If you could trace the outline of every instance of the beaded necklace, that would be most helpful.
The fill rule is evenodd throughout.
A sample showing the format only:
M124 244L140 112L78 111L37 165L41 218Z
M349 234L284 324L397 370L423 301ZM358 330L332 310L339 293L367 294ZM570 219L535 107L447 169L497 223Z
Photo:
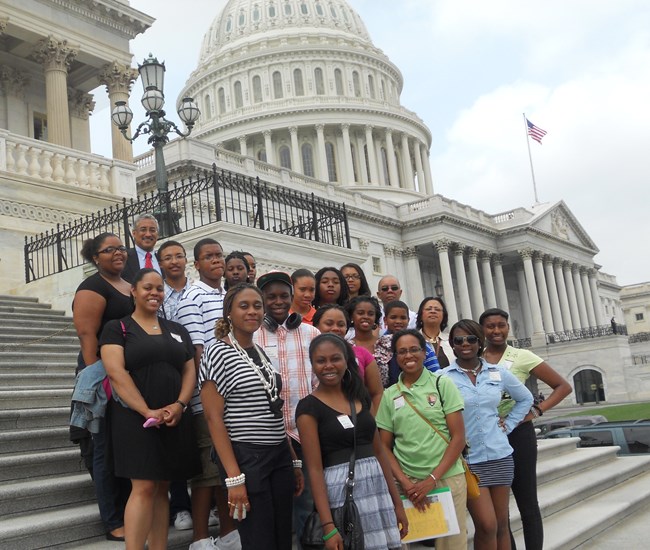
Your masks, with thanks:
M240 344L232 331L229 334L229 338L233 347L244 361L251 367L258 377L268 395L271 404L279 399L279 392L276 381L276 372L264 354L255 343L254 347L259 356L262 366L257 365L255 362ZM268 377L268 380L262 371L263 368Z

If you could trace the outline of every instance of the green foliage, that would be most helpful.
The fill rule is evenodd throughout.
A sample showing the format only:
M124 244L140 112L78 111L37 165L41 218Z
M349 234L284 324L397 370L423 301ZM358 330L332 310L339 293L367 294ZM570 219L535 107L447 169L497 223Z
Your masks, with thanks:
M610 421L634 420L641 419L650 419L650 402L644 403L636 403L589 408L583 411L572 414L570 416L604 415Z

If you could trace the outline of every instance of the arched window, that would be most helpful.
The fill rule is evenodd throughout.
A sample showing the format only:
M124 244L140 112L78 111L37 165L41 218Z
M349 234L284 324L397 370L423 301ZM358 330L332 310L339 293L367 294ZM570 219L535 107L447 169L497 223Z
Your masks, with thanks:
M279 71L275 71L272 76L274 93L274 98L279 99L283 98L282 80L282 76Z
M291 16L293 11L292 5L288 2L286 2L284 6L284 12L286 16Z
M381 149L382 165L385 185L389 186L391 184L390 180L390 176L388 166L387 154L386 150L383 146Z
M351 154L352 160L353 176L354 182L356 182L360 181L358 174L357 163L356 150L354 144L350 144Z
M359 97L361 97L361 90L359 74L357 71L354 71L352 75L353 77L353 84L354 96L358 98Z
M374 79L372 75L368 75L368 84L370 96L373 99L377 98L376 97L375 90Z
M246 15L244 11L242 10L239 15L238 20L238 25L241 27L245 25L246 19Z
M207 121L208 120L212 118L211 99L209 94L206 94L204 98L204 110Z
M330 182L338 181L337 172L335 153L334 145L330 142L326 142L325 146L328 174L328 178Z
M263 162L267 162L267 157L266 152L264 148L263 148L259 150L257 154L257 158L258 160Z
M234 84L235 106L235 108L241 108L243 107L243 103L242 86L240 81L236 81Z
M280 162L280 166L284 168L290 169L292 168L291 161L291 156L289 147L282 145L279 150Z
M323 76L323 72L321 68L316 68L314 71L314 75L316 91L317 95L324 95L325 93L324 81Z
M258 5L255 5L252 15L252 19L254 22L258 22L260 19L260 15L261 13Z
M304 96L304 89L302 73L301 69L297 68L293 70L294 88L294 92L295 96Z
M276 15L276 9L274 5L272 3L268 8L268 12L269 18L274 18Z
M336 93L337 95L342 96L344 95L342 72L341 70L337 68L334 72L335 81Z
M262 92L261 79L259 75L255 75L252 80L253 88L253 100L256 104L262 102Z
M232 16L229 16L226 22L226 32L230 32L232 29Z
M218 97L219 111L220 113L224 113L226 112L226 108L225 91L223 87L218 88Z
M308 15L309 13L309 8L307 4L307 2L303 1L300 5L300 10L303 15Z
M332 16L333 19L337 19L338 16L336 10L335 6L331 4L330 7L330 12Z
M301 148L302 159L303 169L305 175L311 177L315 176L314 168L313 149L310 143L304 143Z
M316 7L316 11L319 16L323 16L324 14L324 10L321 4L317 2Z

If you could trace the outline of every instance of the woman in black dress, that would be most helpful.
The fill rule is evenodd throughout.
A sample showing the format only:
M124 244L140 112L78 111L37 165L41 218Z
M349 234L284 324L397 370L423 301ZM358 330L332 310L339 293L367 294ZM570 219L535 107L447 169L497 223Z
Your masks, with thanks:
M100 340L101 355L113 389L122 403L112 400L110 404L111 423L110 428L115 474L132 480L132 490L125 511L126 550L143 550L146 541L150 550L166 549L169 520L168 488L171 480L187 479L198 473L200 467L189 414L186 410L196 381L193 359L194 351L188 332L181 325L156 316L165 293L161 274L152 269L142 269L136 274L131 291L135 304L135 310L132 315L107 323Z

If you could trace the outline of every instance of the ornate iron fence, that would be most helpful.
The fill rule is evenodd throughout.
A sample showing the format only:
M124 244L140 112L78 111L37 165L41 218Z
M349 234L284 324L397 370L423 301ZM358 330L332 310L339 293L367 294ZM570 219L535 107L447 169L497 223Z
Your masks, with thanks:
M32 237L25 237L24 253L25 263L25 281L29 282L71 269L83 263L80 252L84 240L103 232L112 232L119 236L127 246L132 246L130 228L137 215L153 212L166 230L162 236L167 237L221 221L337 246L351 248L349 227L345 205L324 199L311 194L285 188L266 182L225 171L218 171L214 164L211 171L206 170L176 184L167 192L126 201L88 216Z
M560 343L570 341L614 335L627 335L627 329L626 325L620 324L611 324L609 325L605 325L571 330L569 331L558 331L546 334L546 339L548 344Z
M630 344L640 342L650 341L650 332L642 332L636 334L630 335L628 341Z

